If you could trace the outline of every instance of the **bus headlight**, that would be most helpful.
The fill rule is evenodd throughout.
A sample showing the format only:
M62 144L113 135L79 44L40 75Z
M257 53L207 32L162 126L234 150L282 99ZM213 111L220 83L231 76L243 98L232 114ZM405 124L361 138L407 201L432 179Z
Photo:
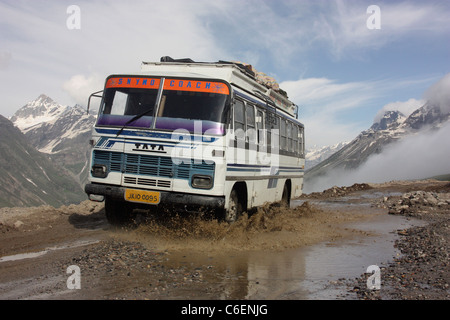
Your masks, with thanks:
M213 185L213 180L211 176L205 175L193 175L192 178L191 183L192 187L202 189L211 189Z
M94 164L92 167L91 172L91 173L93 177L102 178L106 178L108 174L107 166L105 165Z

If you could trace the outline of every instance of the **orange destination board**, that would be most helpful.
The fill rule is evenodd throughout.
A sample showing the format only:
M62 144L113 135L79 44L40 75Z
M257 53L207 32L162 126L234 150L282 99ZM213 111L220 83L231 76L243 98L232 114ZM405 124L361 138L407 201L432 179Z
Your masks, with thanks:
M186 91L201 92L225 94L229 94L229 88L226 84L221 82L185 79L164 79L164 90L175 90ZM136 88L157 89L159 88L161 79L138 77L113 77L108 79L105 88L112 88L117 87L126 88Z

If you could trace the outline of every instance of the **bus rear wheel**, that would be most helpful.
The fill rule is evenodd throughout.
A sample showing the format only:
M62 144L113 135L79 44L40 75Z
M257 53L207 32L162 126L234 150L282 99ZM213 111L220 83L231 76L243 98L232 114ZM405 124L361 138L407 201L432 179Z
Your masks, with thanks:
M281 207L285 208L289 208L290 206L290 192L289 188L287 184L285 184L283 190L283 192L281 202Z
M234 188L231 193L229 198L228 209L225 210L224 219L226 222L231 223L235 222L239 217L242 214L243 210L242 204L240 200L237 192Z

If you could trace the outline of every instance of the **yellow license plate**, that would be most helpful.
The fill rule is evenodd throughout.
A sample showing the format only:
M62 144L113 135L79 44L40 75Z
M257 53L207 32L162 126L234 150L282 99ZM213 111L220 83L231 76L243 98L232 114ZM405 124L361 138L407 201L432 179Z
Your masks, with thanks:
M161 192L130 189L126 189L125 192L125 199L126 201L142 203L155 204L159 204L160 200L160 193Z

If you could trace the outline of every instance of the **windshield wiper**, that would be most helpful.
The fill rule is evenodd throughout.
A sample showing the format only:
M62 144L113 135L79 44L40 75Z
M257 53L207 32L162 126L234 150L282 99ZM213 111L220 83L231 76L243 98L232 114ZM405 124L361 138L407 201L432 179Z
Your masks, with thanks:
M116 137L120 135L125 128L127 126L131 123L137 120L147 114L154 111L152 110L154 109L150 109L143 112L140 114L136 115L125 123L118 132L117 131Z
M156 114L158 111L161 100L162 94L165 78L161 78L161 79L155 104L153 109L150 109L142 113L135 116L124 124L117 134L116 137L120 135L127 125L137 120L143 116L151 112L155 111L155 115L153 121L152 127L154 126L154 122L155 120Z

